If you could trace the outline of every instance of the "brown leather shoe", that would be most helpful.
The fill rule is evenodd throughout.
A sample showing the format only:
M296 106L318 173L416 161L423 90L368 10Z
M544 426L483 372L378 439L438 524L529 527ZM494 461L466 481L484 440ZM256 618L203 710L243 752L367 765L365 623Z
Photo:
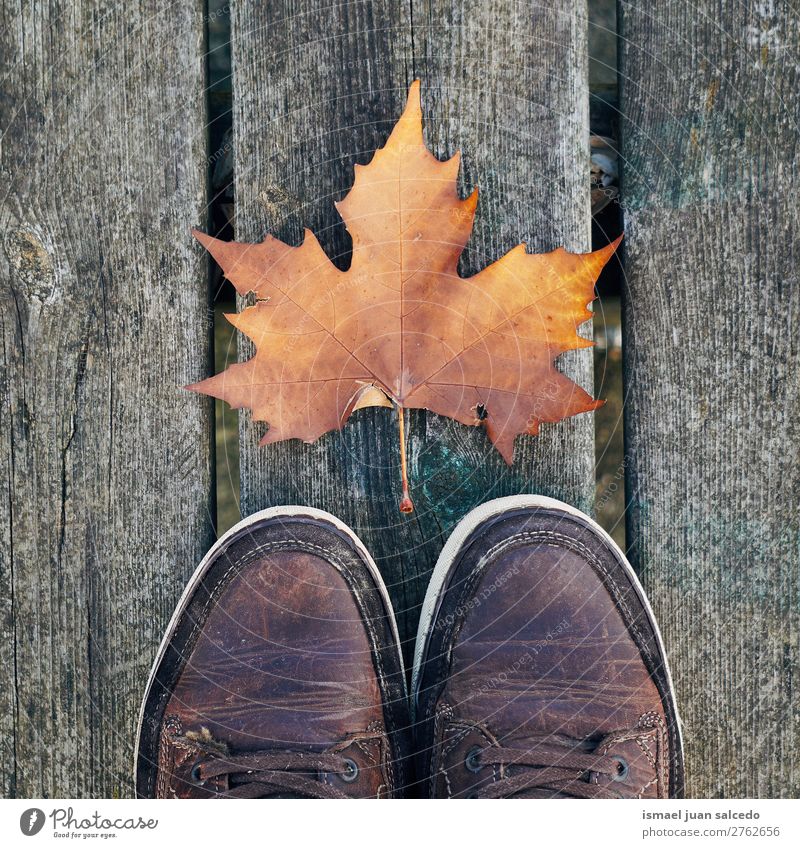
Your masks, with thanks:
M561 502L535 495L497 499L474 510L459 524L439 559L424 603L413 673L413 685L420 776L432 797L590 797L651 798L680 797L683 787L682 749L675 700L659 631L639 582L621 551L606 533L588 517Z
M215 545L191 579L166 634L148 684L140 718L136 760L136 788L138 797L398 797L406 787L405 760L409 756L407 698L396 626L388 595L373 561L354 533L331 515L310 508L284 507L264 511L238 524Z

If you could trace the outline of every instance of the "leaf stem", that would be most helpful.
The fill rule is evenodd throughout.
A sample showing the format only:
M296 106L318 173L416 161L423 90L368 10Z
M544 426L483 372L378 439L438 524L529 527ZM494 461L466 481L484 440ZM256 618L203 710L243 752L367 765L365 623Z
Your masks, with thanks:
M398 405L399 436L400 444L401 471L402 487L402 497L399 507L401 513L412 513L414 509L413 503L410 497L408 484L407 467L405 436L405 410L402 406Z

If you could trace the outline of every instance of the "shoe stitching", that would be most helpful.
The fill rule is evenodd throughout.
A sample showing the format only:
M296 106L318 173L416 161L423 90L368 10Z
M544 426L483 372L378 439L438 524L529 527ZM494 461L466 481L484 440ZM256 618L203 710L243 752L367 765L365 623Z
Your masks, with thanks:
M180 731L182 726L179 716L171 715L164 720L164 729L160 736L159 743L159 751L158 774L156 790L156 797L166 797L169 787L169 776L174 770L174 758L172 746L166 735L177 735Z
M654 723L660 733L660 735L656 742L657 753L656 755L659 766L657 772L661 785L660 797L668 797L669 793L669 773L667 765L667 758L664 754L665 748L668 752L668 747L671 736L671 728L666 725L664 720L658 712L654 711L649 711L641 716L639 722L641 727L652 727Z
M437 748L439 744L439 738L443 731L442 725L448 718L452 718L453 714L452 708L446 703L439 705L436 711L434 719L433 735L434 749L431 755L432 763L429 787L429 793L430 797L435 797L436 779L436 774L441 770L440 765L441 755ZM449 779L445 781L449 784ZM449 793L447 797L451 797Z
M440 758L442 762L440 770L445 776L449 788L450 784L446 762L448 756L469 733L474 731L483 736L490 745L496 740L493 734L481 724L462 720L453 719L451 710L451 718L447 723L448 727L444 728ZM492 777L492 782L496 782L504 777L504 767L500 765L491 765ZM450 735L449 741L445 743L444 736L451 727L457 732Z

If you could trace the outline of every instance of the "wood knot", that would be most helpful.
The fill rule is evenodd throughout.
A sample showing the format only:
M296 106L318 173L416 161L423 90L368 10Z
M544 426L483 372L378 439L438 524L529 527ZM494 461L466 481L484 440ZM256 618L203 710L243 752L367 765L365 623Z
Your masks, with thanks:
M20 292L29 297L44 301L52 294L55 284L55 271L52 259L44 245L37 235L29 229L17 228L7 234L4 245L5 251L14 274L13 284Z
M295 217L300 205L297 198L278 185L269 185L262 188L258 195L257 199L265 219L266 231L271 232L289 224L296 223Z

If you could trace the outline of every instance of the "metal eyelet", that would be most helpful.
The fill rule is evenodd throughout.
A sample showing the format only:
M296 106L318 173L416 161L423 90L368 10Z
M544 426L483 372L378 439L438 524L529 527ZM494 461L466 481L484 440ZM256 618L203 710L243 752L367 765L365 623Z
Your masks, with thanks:
M613 758L618 764L616 772L612 777L613 781L622 782L626 780L629 774L629 766L627 762L624 758L618 756Z
M345 770L339 773L339 775L342 780L347 783L351 783L355 781L359 774L359 768L356 762L349 758L344 758L344 762Z
M200 768L202 764L202 760L197 760L192 767L190 774L191 780L195 785L200 786L204 786L207 782L201 778L200 773Z
M474 746L467 752L464 763L467 770L473 773L479 773L483 767L478 760L482 750L480 746Z

